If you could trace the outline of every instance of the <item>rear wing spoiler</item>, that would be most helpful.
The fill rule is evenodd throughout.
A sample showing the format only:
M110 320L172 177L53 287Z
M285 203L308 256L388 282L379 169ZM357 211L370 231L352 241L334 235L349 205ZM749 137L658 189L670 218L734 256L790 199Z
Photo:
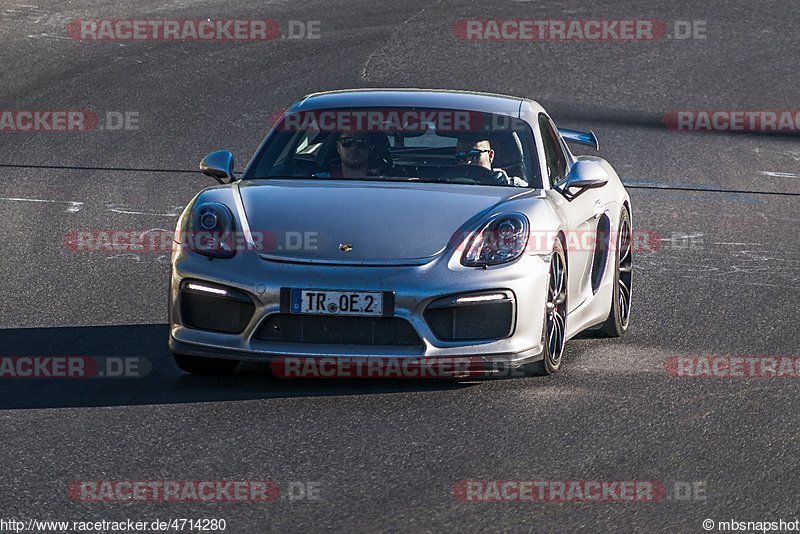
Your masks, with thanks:
M562 128L558 128L559 133L565 141L591 146L599 151L599 142L593 131L585 132Z

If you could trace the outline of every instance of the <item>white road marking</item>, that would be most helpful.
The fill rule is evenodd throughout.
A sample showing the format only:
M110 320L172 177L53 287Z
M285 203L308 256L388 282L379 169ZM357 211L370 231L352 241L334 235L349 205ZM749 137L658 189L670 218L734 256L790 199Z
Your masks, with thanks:
M131 253L122 253L112 256L106 257L106 260L119 259L132 259L139 263L140 259L139 255Z
M67 212L72 213L77 212L81 210L83 206L83 202L40 199L21 198L11 197L0 197L0 201L28 202L49 203L59 204L62 203L68 204Z
M121 214L150 216L167 217L176 217L180 215L184 208L183 206L169 206L167 212L151 211L143 211L143 210L117 206L113 204L107 204L108 211ZM0 197L0 201L19 202L26 202L52 204L67 204L66 213L78 213L84 206L84 202L60 200L42 199L15 197ZM158 230L164 230L162 229L153 229L147 231Z
M800 175L796 174L797 173L782 172L762 171L762 174L768 176L776 177L791 178L796 178L800 177Z
M35 35L35 34L31 35L27 35L28 38L46 38L62 40L74 40L70 37L60 35L56 35L44 33L40 33L42 34Z
M183 208L173 207L172 211L168 213L164 213L141 211L131 209L114 207L109 207L108 211L115 213L133 215L157 216L170 217L174 217L178 216Z
M678 240L691 239L702 237L705 235L702 233L698 233L696 234L678 235L674 235L670 238L661 238L661 241L665 241L670 242Z
M104 259L109 260L130 260L141 264L141 256L137 254L133 253L121 253L115 255L109 256ZM169 265L171 261L171 256L168 254L161 254L152 259L152 262L160 264Z

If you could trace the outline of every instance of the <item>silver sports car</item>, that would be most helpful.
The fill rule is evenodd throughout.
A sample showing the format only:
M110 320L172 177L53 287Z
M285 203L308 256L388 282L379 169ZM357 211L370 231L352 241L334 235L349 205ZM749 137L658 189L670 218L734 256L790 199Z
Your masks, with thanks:
M234 174L233 154L217 150L202 161L199 169L221 184L200 191L180 216L174 240L169 297L169 347L182 371L200 374L231 373L241 360L276 362L287 358L416 361L468 358L487 373L553 374L561 367L566 341L586 329L607 337L620 337L628 328L631 308L632 226L630 198L613 168L603 158L572 155L566 141L598 147L595 134L557 128L543 108L533 100L499 95L452 91L379 89L326 92L309 95L282 114L240 176Z

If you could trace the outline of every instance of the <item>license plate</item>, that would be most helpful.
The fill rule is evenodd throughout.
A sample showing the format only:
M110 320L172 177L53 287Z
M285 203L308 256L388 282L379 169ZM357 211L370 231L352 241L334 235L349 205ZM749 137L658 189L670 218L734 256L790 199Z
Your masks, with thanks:
M361 316L375 316L379 317L383 315L383 292L351 291L311 290L292 289L291 298L291 312L299 314L315 314Z

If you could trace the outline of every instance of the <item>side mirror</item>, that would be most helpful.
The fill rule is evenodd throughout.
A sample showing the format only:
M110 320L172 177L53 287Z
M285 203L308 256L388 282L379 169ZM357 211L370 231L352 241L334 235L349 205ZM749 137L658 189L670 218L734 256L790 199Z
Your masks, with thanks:
M564 190L568 190L572 188L584 189L597 188L601 187L608 183L609 175L601 165L592 161L587 161L583 160L577 162L573 165L564 185Z
M235 180L233 171L234 167L234 156L229 150L220 150L208 154L200 163L199 169L202 173L215 179L222 184L234 181Z

